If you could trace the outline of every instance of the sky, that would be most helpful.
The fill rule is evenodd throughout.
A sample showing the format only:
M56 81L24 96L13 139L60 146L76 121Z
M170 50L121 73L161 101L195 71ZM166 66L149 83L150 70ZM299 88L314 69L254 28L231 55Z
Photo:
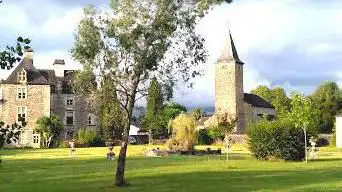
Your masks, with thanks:
M199 22L197 29L205 39L209 55L208 61L204 66L204 76L198 77L193 89L186 89L179 85L175 91L175 100L189 107L202 107L214 105L214 65L223 47L224 40L230 28L240 59L244 62L244 91L249 92L259 85L266 85L271 87L280 86L285 88L287 92L298 91L309 95L317 86L325 81L335 81L342 87L342 0L334 0L315 1L310 0L236 0L230 4L224 3L216 7ZM54 59L65 59L67 69L80 69L80 65L73 61L69 52L73 45L74 34L78 23L82 16L82 8L90 3L101 8L108 6L108 0L5 0L0 7L0 49L9 44L13 44L18 35L32 39L32 47L35 52L34 63L37 68L51 68ZM10 71L0 71L0 78L6 78Z

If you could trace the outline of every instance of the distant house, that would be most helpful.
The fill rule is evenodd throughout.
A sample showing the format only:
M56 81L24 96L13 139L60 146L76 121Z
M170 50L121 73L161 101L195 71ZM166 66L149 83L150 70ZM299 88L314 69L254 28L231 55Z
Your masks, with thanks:
M36 125L36 121L41 117L45 116L56 115L64 122L65 130L61 137L64 139L71 139L80 127L89 127L98 128L97 117L95 113L90 108L87 99L83 96L75 95L72 89L71 82L74 71L65 70L65 61L56 59L54 62L52 70L46 70L38 69L34 66L33 51L30 49L25 52L23 60L18 65L10 75L0 86L0 120L7 124L26 122L27 126L22 130L19 140L15 145L24 146L40 147L40 135L34 131Z
M148 142L149 136L148 132L143 131L135 122L134 124L130 125L130 129L129 133L130 139L130 143L135 144L147 144Z

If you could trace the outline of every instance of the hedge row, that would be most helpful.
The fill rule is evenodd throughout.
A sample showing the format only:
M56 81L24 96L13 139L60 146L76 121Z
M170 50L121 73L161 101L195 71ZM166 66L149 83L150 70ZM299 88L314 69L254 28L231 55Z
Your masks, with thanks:
M275 158L281 158L279 159L298 161L304 159L305 155L304 135L303 130L299 128L295 128L291 122L286 120L282 120L270 121L263 120L258 123L254 124L249 128L248 135L250 139L249 144L250 149L256 158L265 160Z

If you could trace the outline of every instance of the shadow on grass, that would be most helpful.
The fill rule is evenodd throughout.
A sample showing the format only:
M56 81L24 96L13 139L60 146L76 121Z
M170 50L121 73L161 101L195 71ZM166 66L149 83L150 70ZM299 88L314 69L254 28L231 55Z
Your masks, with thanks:
M338 161L342 161L342 158L322 158L320 159L310 159L309 162L329 162Z
M340 182L340 174L342 174L342 170L337 171L332 169L328 169L326 170L317 170L313 171L307 170L285 171L235 171L203 172L180 173L174 174L163 174L150 177L138 177L130 180L130 187L123 190L130 191L175 191L176 188L178 192L185 191L237 191L241 192L248 191L304 191L341 191L340 186L335 184Z

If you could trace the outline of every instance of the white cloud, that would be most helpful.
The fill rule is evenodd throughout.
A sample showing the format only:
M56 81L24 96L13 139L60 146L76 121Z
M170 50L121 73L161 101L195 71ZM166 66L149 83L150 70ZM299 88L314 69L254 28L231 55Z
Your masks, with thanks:
M83 15L83 10L79 8L74 8L76 9L68 10L68 11L61 14L59 13L51 15L50 16L42 26L41 28L41 32L45 35L54 36L58 36L64 34L70 34L74 33L80 20L82 19Z

